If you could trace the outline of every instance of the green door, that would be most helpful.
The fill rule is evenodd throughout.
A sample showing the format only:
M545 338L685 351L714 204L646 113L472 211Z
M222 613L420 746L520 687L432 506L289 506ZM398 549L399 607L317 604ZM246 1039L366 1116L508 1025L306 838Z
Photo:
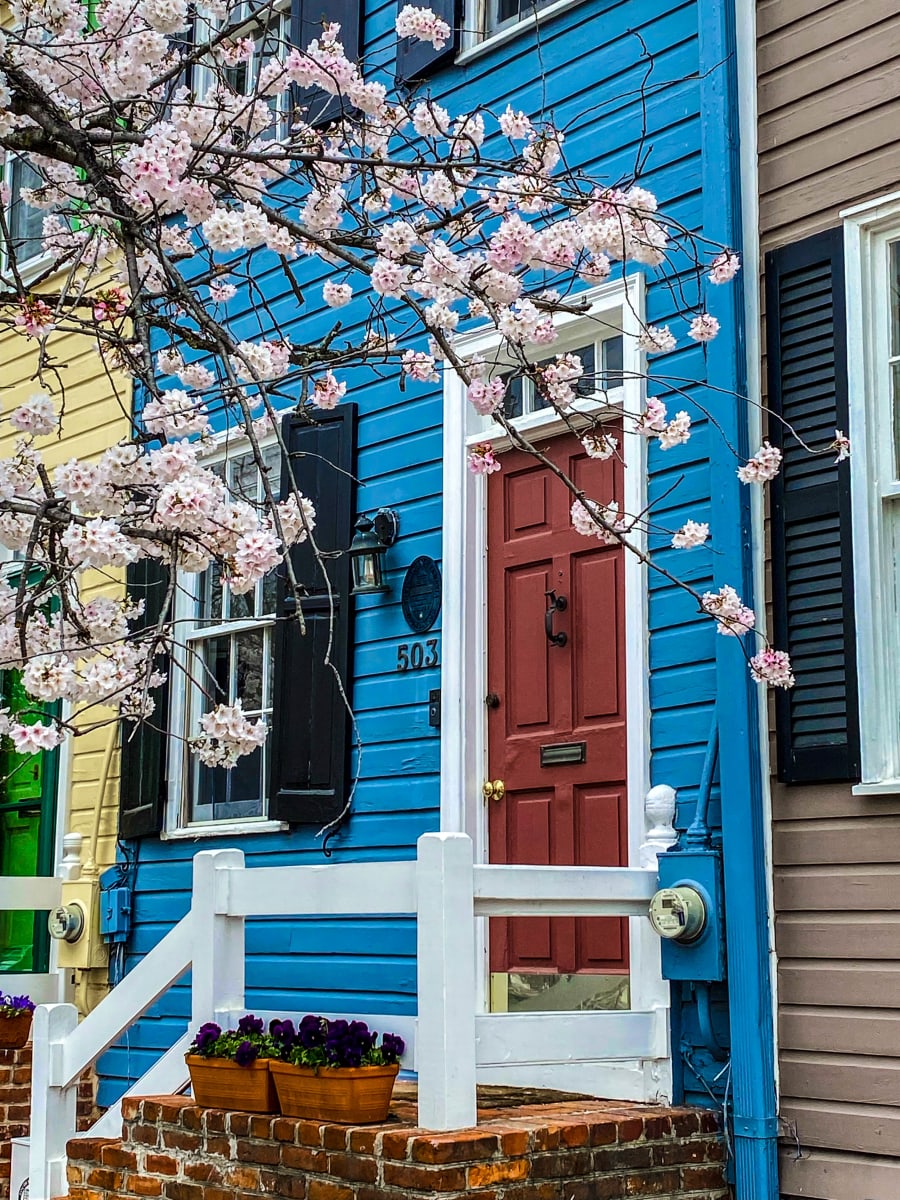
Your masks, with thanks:
M19 876L51 875L53 868L58 750L25 755L16 753L8 738L0 740L0 875ZM49 937L46 925L46 912L0 912L0 973L47 972L49 960ZM35 706L25 692L18 672L4 672L0 677L0 696L12 715L25 713L20 719L28 723L39 720L37 712L27 712Z

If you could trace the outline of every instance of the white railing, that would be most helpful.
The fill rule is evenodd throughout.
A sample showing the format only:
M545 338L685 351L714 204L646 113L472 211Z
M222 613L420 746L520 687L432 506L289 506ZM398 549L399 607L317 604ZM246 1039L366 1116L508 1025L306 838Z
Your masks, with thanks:
M74 1136L77 1080L186 970L191 969L191 1030L211 1019L225 1026L245 1011L245 918L308 915L416 915L417 924L418 1017L408 1018L354 1013L376 1027L398 1032L408 1043L403 1065L418 1072L418 1123L428 1130L450 1130L476 1125L476 1078L483 1082L546 1083L558 1077L571 1091L585 1062L616 1062L640 1080L645 1067L655 1079L669 1054L667 992L662 984L641 1011L507 1014L476 1013L476 917L509 915L644 916L656 883L655 863L633 868L474 865L472 841L465 834L428 834L419 839L415 861L246 868L241 850L202 851L194 857L192 909L79 1025L74 1005L39 1005L34 1018L29 1200L48 1200L65 1194L66 1142ZM189 1081L183 1055L192 1035L187 1032L127 1094L156 1094L183 1091ZM115 1137L121 1132L121 1109L117 1104L88 1132Z
M59 905L61 896L61 882L58 878L41 876L0 876L0 911L48 911Z

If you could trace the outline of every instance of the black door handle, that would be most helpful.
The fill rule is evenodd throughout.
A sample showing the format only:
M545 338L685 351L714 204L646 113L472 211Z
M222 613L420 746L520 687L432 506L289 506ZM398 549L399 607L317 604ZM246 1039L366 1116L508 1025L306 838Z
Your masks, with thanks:
M550 645L563 646L569 641L565 631L553 632L553 620L556 612L562 612L567 609L568 603L565 596L557 596L555 590L550 590L545 593L548 600L548 607L544 614L545 632Z

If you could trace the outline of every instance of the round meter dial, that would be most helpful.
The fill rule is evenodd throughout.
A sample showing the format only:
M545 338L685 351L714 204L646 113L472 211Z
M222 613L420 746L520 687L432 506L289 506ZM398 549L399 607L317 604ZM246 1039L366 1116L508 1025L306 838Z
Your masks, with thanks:
M702 896L692 887L681 886L673 888L667 888L657 891L650 901L649 919L659 937L684 942L694 941L701 935L706 924L706 906Z

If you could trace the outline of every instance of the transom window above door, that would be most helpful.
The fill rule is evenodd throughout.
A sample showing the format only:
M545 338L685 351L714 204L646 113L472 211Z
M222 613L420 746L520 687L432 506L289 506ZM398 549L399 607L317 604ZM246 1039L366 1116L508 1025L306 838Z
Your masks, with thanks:
M578 395L586 399L595 398L598 393L608 393L621 387L623 379L623 335L617 334L581 345L575 346L569 351L580 358L584 373L576 388ZM510 372L502 375L509 382L504 404L504 413L508 419L523 417L552 407L551 402L541 395L530 378L516 375ZM536 365L545 365L554 361L555 355L540 359Z

